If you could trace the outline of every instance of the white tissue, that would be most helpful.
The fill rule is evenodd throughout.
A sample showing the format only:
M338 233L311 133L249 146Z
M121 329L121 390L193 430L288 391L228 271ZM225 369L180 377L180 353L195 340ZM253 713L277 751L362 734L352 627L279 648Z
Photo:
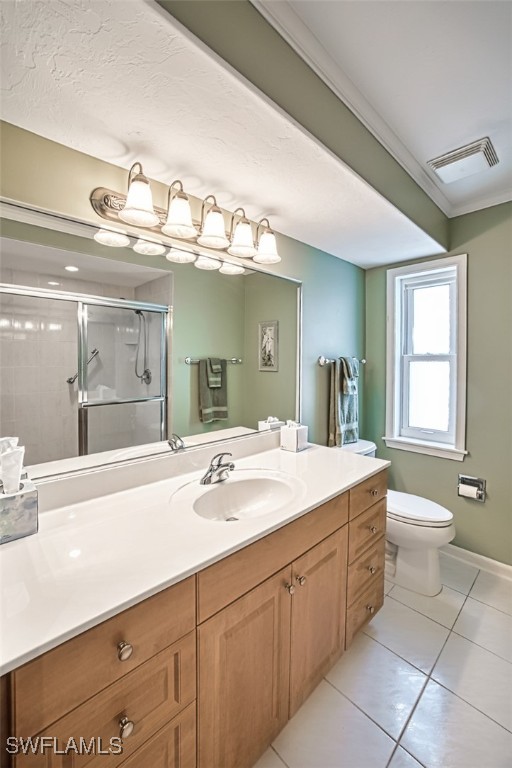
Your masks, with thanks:
M25 450L24 446L4 452L1 456L1 474L4 494L12 494L18 492L20 488L20 483L23 465L23 461Z
M17 437L4 437L0 439L0 454L4 453L15 448L18 444L19 438Z
M477 486L461 484L459 486L459 495L465 497L474 499L478 499L478 490L479 490Z

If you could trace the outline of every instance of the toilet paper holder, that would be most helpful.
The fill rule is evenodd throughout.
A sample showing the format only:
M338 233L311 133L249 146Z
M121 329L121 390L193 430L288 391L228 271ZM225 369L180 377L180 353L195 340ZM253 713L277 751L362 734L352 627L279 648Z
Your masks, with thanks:
M458 495L462 497L469 498L483 503L486 499L486 482L484 479L460 474L458 476Z

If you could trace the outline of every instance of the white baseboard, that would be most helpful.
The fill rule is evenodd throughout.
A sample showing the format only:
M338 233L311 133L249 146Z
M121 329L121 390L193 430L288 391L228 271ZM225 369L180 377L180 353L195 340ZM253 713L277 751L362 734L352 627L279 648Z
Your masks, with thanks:
M440 548L440 551L462 562L493 574L499 576L512 580L512 566L464 549L451 544L448 544Z

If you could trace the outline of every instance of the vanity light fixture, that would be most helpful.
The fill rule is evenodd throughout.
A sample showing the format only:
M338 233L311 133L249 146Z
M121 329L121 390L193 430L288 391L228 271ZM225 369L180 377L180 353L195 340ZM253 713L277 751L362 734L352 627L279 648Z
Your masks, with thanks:
M281 258L277 251L276 237L270 226L269 222L267 218L262 218L258 224L257 231L257 240L258 244L257 248L257 252L253 259L256 263L267 264L272 264L280 262ZM264 229L258 239L258 234L262 226Z
M178 263L191 263L195 261L197 257L194 253L176 248L172 247L166 255L166 259L171 262Z
M135 162L130 169L128 177L128 188L126 200L124 206L118 213L119 218L123 221L134 226L151 227L158 225L160 220L153 208L152 195L148 179L143 173L141 162ZM134 173L137 166L139 171Z
M195 262L194 261L194 266L199 269L212 271L217 270L221 267L221 262L204 256L198 256Z
M231 221L230 234L231 245L227 248L227 252L232 255L243 258L251 258L255 256L256 250L254 243L251 224L247 218L244 209L241 207L236 209L232 215ZM234 222L238 212L242 212L236 227Z
M167 218L165 223L162 227L162 232L169 236L184 239L194 239L198 236L198 232L196 228L193 224L190 203L188 197L183 190L183 183L179 180L175 180L170 186L168 192Z
M65 270L71 272L78 272L79 270L80 269L75 266L70 265L65 267Z
M203 200L201 214L201 232L197 240L198 244L207 247L215 249L225 249L230 245L230 241L226 236L224 218L221 210L218 206L214 195L209 195ZM211 206L206 214L205 211L208 204Z
M100 244L111 247L125 247L129 245L130 241L127 235L116 231L104 229L100 229L94 235L94 239Z
M226 275L239 275L244 273L245 271L243 267L229 262L223 262L220 268L219 272Z
M140 254L148 256L156 256L164 254L166 249L165 246L160 243L148 240L139 239L133 246L133 250Z

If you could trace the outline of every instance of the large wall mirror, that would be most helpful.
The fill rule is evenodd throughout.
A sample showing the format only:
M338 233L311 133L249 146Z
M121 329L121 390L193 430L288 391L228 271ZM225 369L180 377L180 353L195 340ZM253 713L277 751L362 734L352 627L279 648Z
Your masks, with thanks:
M166 439L175 432L190 446L256 432L259 421L273 415L283 420L300 417L300 351L301 283L253 269L253 265L241 275L229 275L165 261L165 257L144 257L128 249L112 249L93 241L94 227L35 212L18 212L10 219L4 206L0 247L0 383L1 387L0 434L18 436L26 449L26 462L35 478L171 450Z

